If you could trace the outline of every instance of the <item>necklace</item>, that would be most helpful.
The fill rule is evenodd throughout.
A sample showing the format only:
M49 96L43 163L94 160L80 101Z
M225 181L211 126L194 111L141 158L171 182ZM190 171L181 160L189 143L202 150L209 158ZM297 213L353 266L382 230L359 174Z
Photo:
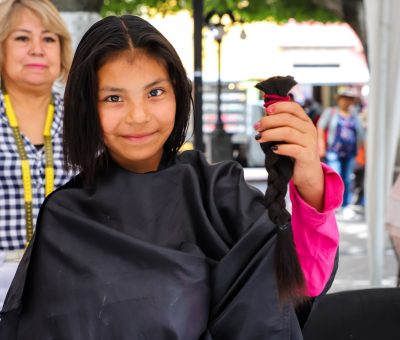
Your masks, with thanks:
M24 198L27 245L33 236L33 225L32 202L32 188L30 168L29 162L26 153L16 117L8 94L4 94L5 108L5 112L11 126L18 151L21 161L22 178L24 190ZM44 138L45 162L45 196L49 195L54 189L54 169L53 154L51 138L51 127L54 115L54 107L51 102L48 107L43 134Z

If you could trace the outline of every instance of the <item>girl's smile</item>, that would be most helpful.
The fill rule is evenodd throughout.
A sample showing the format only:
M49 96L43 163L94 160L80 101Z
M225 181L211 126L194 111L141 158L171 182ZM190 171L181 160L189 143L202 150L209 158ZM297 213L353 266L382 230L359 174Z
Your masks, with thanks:
M144 143L151 140L151 138L157 133L155 132L150 132L148 133L136 134L132 134L122 135L123 138L127 139L127 141L134 143Z

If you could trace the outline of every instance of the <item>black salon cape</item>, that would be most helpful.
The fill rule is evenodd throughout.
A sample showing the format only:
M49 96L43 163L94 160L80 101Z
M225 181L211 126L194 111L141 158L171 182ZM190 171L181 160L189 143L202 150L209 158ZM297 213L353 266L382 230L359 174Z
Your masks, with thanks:
M0 340L167 340L217 339L221 340L294 339L302 338L293 307L278 302L276 280L273 269L276 228L269 219L262 202L263 194L245 183L242 169L236 162L230 161L209 165L199 151L188 151L177 157L172 165L153 173L137 174L127 171L112 163L107 172L98 174L94 186L86 188L78 177L52 194L42 206L35 235L19 267L9 292L1 315Z

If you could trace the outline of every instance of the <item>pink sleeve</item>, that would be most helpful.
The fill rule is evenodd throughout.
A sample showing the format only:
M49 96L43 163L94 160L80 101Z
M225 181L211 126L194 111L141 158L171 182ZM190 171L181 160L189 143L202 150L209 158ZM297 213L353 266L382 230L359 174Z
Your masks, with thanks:
M333 269L334 261L339 241L339 233L334 213L336 208L340 207L342 201L344 188L343 183L339 175L321 162L324 173L325 186L324 195L324 207L322 212L318 211L305 202L300 195L291 181L289 185L290 197L292 204L292 225L294 241L306 282L308 294L310 296L317 296L322 292L330 276Z

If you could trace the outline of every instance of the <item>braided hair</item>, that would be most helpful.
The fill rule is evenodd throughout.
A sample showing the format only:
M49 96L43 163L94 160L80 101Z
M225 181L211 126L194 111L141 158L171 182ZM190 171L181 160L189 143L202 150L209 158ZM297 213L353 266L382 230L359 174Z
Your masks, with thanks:
M278 141L261 143L261 147L265 155L265 167L268 173L267 186L264 201L265 206L268 210L268 214L271 220L277 227L277 240L275 260L275 269L277 278L279 295L282 301L286 301L297 302L301 301L305 290L305 279L300 265L295 247L291 230L291 215L286 209L285 197L287 192L288 185L293 173L293 161L290 157L278 155L273 152L272 146L283 143ZM267 107L272 104L279 101L291 101L288 93L293 86L297 84L293 77L289 76L284 77L276 76L256 84L256 87L265 93L264 98L264 106Z

